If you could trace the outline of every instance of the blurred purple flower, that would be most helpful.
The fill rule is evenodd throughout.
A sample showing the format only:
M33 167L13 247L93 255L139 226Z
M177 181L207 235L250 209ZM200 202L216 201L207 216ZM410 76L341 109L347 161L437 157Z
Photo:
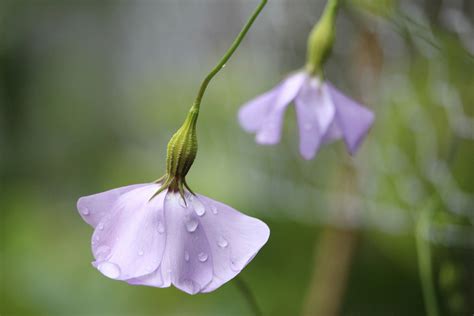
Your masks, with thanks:
M213 291L237 275L253 258L269 238L269 229L266 224L259 220L245 215L226 205L201 195L194 196L187 191L185 195L186 204L179 194L166 190L149 200L161 186L154 183L127 186L80 198L77 207L83 219L95 229L92 238L92 249L95 260L93 264L101 273L110 278L125 281L130 284L160 287L168 287L172 284L178 288L190 294L203 293Z
M300 154L307 160L314 158L321 145L338 139L343 138L350 153L355 153L374 121L374 114L369 110L341 93L328 82L321 82L318 77L313 77L302 71L288 77L274 89L258 97L244 105L239 112L239 121L245 131L256 133L256 143L272 146L280 141L283 121L285 110L291 102L295 103L300 139Z

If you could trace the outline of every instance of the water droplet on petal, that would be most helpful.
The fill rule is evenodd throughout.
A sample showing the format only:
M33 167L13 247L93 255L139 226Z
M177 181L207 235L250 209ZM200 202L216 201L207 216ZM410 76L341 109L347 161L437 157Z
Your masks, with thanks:
M87 216L88 215L90 214L89 210L86 208L85 208L82 210L82 214Z
M187 263L190 259L190 256L187 250L186 252L185 250L184 254L184 258Z
M158 221L158 232L161 234L165 232L165 228L163 223L162 221Z
M236 272L237 272L241 271L240 267L238 265L237 261L233 259L231 259L231 269Z
M204 215L206 211L204 205L197 199L193 201L193 206L194 210L198 216L202 216Z
M99 264L98 269L100 271L106 276L110 278L115 279L119 278L121 272L119 266L113 263L109 262L103 262Z
M219 247L224 248L226 248L228 246L228 242L225 238L221 237L219 238L217 243Z
M139 252L138 250L138 255L141 256L145 255L144 254L144 253L141 249Z
M192 232L196 231L197 228L199 224L197 220L193 219L191 219L187 222L186 223L186 228L188 232Z
M204 262L207 261L208 257L208 255L206 253L202 252L201 251L198 255L198 259L200 262Z
M211 207L212 213L216 215L218 212L217 208L214 206Z
M101 223L96 227L100 230L103 230L104 229L104 225L105 224Z

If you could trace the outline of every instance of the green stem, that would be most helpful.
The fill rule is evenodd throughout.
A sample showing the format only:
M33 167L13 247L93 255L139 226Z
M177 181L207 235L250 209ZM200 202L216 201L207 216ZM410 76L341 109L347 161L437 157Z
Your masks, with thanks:
M420 276L421 280L422 290L424 297L427 313L430 316L439 316L438 306L433 276L433 268L431 262L431 251L430 246L426 238L429 232L429 222L430 208L428 207L423 210L419 216L416 231L417 248L419 269Z
M255 298L246 282L238 276L236 277L235 277L234 281L237 286L237 287L247 301L253 312L255 316L259 316L263 315L259 307Z
M199 112L201 101L207 87L212 78L222 69L238 47L248 31L251 27L255 20L262 10L266 4L268 0L262 0L243 28L235 39L231 46L218 63L205 78L202 83L200 87L199 91L196 97L193 107L196 107Z

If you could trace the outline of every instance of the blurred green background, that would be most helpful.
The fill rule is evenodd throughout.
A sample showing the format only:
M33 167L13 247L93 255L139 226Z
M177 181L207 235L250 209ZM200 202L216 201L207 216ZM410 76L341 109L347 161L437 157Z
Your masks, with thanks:
M356 157L349 157L340 141L324 147L313 162L299 158L294 109L288 110L282 142L276 147L260 147L237 126L236 114L241 104L277 84L286 74L304 65L307 34L322 12L323 0L271 0L231 61L212 83L205 96L198 126L199 154L187 180L193 189L267 222L272 230L270 240L241 275L253 291L264 315L427 315L420 276L432 287L439 315L473 315L474 304L474 2L470 0L347 0L338 18L335 48L326 68L326 77L342 90L374 110L378 119ZM249 306L232 281L210 294L190 296L173 288L165 289L132 286L105 278L91 266L90 241L92 230L78 215L75 206L78 197L133 183L155 180L164 173L166 143L182 122L203 77L220 58L258 2L248 0L64 1L56 0L3 0L0 5L0 315L252 315ZM417 231L421 213L427 224ZM417 252L429 260L419 265Z

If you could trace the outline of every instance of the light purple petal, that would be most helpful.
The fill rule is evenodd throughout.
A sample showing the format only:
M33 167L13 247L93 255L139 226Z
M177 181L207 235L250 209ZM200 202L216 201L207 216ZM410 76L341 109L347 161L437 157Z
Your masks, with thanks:
M296 111L300 137L300 153L306 160L313 159L318 150L335 117L335 108L326 85L322 84L315 78L310 78L303 86L295 100Z
M244 105L239 112L239 121L242 127L247 131L252 132L256 132L256 141L260 144L274 144L279 143L284 114L287 107L296 96L307 76L304 72L299 72L287 78L274 89L260 96Z
M238 113L238 117L240 125L245 131L253 133L257 131L262 125L266 117L270 111L275 102L275 100L279 92L279 86L259 96L245 104L241 107Z
M327 144L339 139L343 138L343 134L340 128L337 123L337 120L333 120L326 133L323 138L322 142L323 144Z
M92 250L96 260L93 264L106 276L114 279L125 280L134 278L149 274L158 268L162 260L166 239L165 231L159 228L163 226L163 209L165 192L162 193L150 200L159 188L159 184L150 184L123 194L115 204L114 209L106 215L96 227L92 239Z
M173 284L178 288L190 294L211 292L219 287L237 275L252 259L269 238L269 230L266 224L257 219L245 215L228 206L201 195L195 196L187 195L187 207L177 194L169 193L165 206L165 216L169 231L166 249L161 266L151 274L134 280L129 280L129 283L164 287Z
M350 153L354 154L372 125L374 120L374 113L343 94L330 84L328 82L327 84L336 108L336 118L340 129L341 129L347 147Z
M119 198L122 195L132 190L145 186L150 184L136 184L118 188L95 194L87 196L82 197L78 200L77 204L77 208L80 214L84 221L93 227L96 227L98 223L102 220L102 218L112 210L115 203Z
M170 265L167 267L162 267L162 272L169 274L171 281L176 287L190 294L195 294L199 292L212 280L213 272L213 257L211 252L208 233L200 222L200 218L194 211L188 200L186 205L178 193L168 193L165 203L165 216L168 230L167 239L167 246L165 254Z
M258 219L247 216L222 203L213 200L199 194L191 203L195 211L200 214L200 222L207 236L210 246L213 262L213 276L212 280L206 287L202 289L202 292L210 292L216 289L234 277L248 264L267 241L269 237L269 229L267 225Z

